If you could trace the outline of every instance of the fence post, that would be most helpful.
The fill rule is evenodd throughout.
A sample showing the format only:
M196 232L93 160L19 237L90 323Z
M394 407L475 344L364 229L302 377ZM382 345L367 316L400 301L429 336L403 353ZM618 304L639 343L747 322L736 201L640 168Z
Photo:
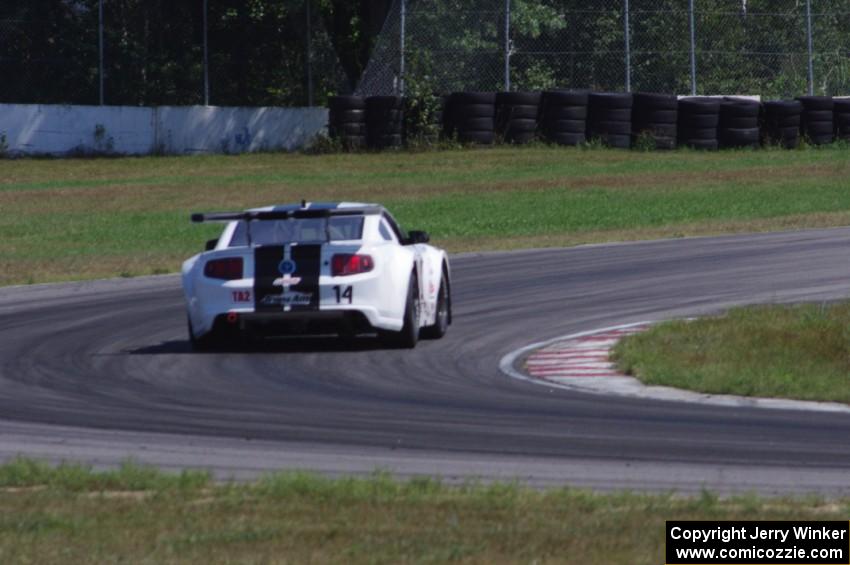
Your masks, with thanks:
M98 64L99 70L99 105L104 105L104 52L103 29L103 0L99 0L98 11L98 56L99 60Z
M807 83L808 81L808 94L811 96L814 92L813 52L812 16L811 13L811 0L806 0L807 40L808 70Z
M405 87L405 53L406 31L406 0L400 0L400 50L399 73L399 95L404 97Z
M203 72L204 88L203 97L205 106L209 106L209 75L208 52L208 0L204 0L203 5Z
M629 10L629 0L624 0L624 31L625 53L625 88L626 92L631 92L631 73L630 50L630 34L629 23L630 19Z
M511 42L510 37L510 28L511 4L510 0L505 0L505 7L504 48L504 89L507 93L511 89L510 72Z
M312 46L311 35L312 31L311 20L311 0L305 0L306 22L306 66L307 88L307 105L311 107L314 101L312 69Z
M695 29L694 0L689 0L689 20L690 42L690 68L691 90L691 95L695 97L697 93L696 70L696 50Z

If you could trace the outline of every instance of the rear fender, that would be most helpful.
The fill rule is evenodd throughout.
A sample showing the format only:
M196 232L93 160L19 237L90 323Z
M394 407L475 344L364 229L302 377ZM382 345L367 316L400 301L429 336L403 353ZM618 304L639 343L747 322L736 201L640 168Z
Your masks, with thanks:
M377 262L380 256L382 264L382 275L380 279L381 290L380 294L382 298L379 303L379 309L383 316L397 320L403 321L407 300L407 291L409 287L411 274L415 272L415 254L408 248L389 244L372 248Z
M444 252L429 245L417 245L421 269L418 275L419 279L421 311L421 326L427 326L432 325L436 322L436 318L439 290L444 270L444 264L448 264L444 259Z
M452 286L451 280L451 276L449 264L445 256L442 265L442 271L445 278L446 283L447 287L447 293L448 301L447 299L448 315L448 323L451 324L452 322L452 294L451 290Z

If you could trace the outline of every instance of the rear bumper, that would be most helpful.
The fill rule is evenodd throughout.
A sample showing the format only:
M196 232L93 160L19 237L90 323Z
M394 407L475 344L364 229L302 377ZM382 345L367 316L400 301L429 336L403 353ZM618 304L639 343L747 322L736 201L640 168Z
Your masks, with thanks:
M353 334L372 333L377 330L363 313L355 310L337 310L335 311L311 311L276 313L233 312L216 316L213 322L213 327L235 330L248 334L254 334L259 336L270 335L315 335L345 333Z
M315 335L345 333L352 334L372 333L382 330L401 330L392 320L380 319L374 310L344 309L281 312L256 312L246 309L235 309L222 313L210 313L203 317L200 325L193 322L193 328L204 327L195 330L199 336L212 330L237 331L248 334L263 335Z

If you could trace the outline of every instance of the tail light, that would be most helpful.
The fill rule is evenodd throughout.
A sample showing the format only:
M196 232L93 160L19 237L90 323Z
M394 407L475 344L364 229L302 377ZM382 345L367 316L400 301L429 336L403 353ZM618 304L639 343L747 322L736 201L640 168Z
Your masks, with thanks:
M372 256L363 254L335 254L332 258L331 264L332 276L345 276L368 272L373 270L374 264Z
M243 276L243 260L240 256L236 258L229 258L215 259L207 262L204 268L204 276L211 278L229 280L241 279Z

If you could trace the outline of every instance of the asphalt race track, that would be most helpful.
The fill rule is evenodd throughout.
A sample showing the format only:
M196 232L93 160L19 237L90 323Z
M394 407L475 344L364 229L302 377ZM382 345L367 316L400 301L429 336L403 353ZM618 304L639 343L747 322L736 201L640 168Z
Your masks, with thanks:
M272 342L269 350L195 354L188 347L179 278L172 276L0 289L0 461L21 454L56 461L67 459L109 467L129 457L166 468L197 467L212 469L219 477L251 477L271 469L306 468L333 474L368 473L379 467L402 476L437 473L448 480L516 478L534 485L567 484L585 487L693 491L706 487L722 491L757 490L763 492L850 492L850 415L733 408L579 394L509 379L498 370L499 359L514 349L555 336L617 324L707 313L740 303L836 299L850 295L850 228L774 234L677 240L453 257L455 323L442 341L422 341L415 350L382 350L373 340L297 339Z

